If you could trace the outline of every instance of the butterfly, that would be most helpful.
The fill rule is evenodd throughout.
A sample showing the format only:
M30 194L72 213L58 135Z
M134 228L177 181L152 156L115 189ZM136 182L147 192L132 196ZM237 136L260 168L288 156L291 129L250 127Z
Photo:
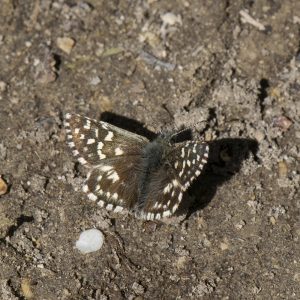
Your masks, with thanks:
M109 211L120 212L124 209L134 212L138 218L149 220L165 218L174 214L182 200L184 193L195 179L199 176L208 159L209 149L208 144L198 141L187 141L176 144L173 137L177 134L166 133L158 134L156 138L151 141L144 137L102 121L98 121L75 114L68 113L65 117L65 126L68 144L73 154L81 164L90 168L83 189L89 199L97 203L100 207L104 207Z

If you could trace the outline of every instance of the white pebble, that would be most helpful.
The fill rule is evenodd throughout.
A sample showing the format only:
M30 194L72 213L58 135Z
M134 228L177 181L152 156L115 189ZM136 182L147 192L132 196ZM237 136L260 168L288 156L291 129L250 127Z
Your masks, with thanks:
M86 230L81 233L79 238L76 243L76 248L82 253L87 254L85 253L90 253L99 250L102 246L104 241L104 237L101 231L97 229L88 229L90 230Z

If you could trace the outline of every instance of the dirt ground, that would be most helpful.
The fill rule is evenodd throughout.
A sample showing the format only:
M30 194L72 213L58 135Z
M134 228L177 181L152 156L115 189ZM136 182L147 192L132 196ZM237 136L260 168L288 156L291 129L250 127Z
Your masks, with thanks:
M47 0L25 1L0 0L0 169L2 192L0 200L0 299L291 299L300 299L300 162L300 0L214 1L193 0L163 1L97 1ZM81 190L87 171L75 161L66 144L63 124L65 112L78 113L147 135L168 128L178 129L192 127L193 139L203 139L210 143L210 158L204 172L186 194L183 209L168 221L144 222L129 214L110 213L91 202ZM97 227L105 236L104 246L98 251L83 255L74 247L81 231ZM5 194L5 182L9 188Z

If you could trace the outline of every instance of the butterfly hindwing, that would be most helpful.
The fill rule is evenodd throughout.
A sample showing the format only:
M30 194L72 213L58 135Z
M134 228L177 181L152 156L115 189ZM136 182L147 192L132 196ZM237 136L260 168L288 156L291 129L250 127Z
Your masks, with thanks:
M150 181L148 184L146 196L142 204L140 216L145 219L160 219L172 215L177 209L183 198L183 194L194 180L200 175L204 165L207 161L208 153L209 149L208 145L200 142L194 142L190 141L176 145L178 146L168 154L168 158L163 166L151 175Z
M209 148L208 144L197 141L189 141L182 143L178 144L174 150L169 154L169 162L172 167L174 174L182 186L184 191L188 189L191 184L201 173L204 166L207 162L209 152Z
M120 157L139 154L142 148L148 141L146 138L117 127L105 122L99 122L95 120L75 114L66 114L65 126L67 134L68 145L72 150L73 154L81 164L97 165L106 159L110 159L114 157Z
M130 210L134 207L138 194L138 170L136 169L138 165L138 157L134 156L130 156L125 159L111 159L108 164L102 164L92 169L82 189L88 194L89 199L95 201L99 206L104 207L109 210L113 210L119 212L123 210L123 208Z

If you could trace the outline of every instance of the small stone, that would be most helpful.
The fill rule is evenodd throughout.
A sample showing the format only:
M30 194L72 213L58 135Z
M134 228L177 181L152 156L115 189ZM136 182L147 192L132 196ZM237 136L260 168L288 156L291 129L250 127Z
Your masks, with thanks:
M177 269L183 269L185 267L188 260L188 257L186 256L182 256L178 257L178 258L176 262L176 265Z
M70 54L72 49L73 48L75 44L75 40L71 38L65 37L60 37L58 38L57 39L57 44L58 48L65 52L65 53Z
M102 246L104 241L104 237L101 231L97 229L88 229L90 230L86 230L81 233L79 238L76 243L76 247L81 253L85 254L97 251L97 250L101 249Z
M274 225L276 224L276 220L274 216L271 216L269 219L271 224Z
M92 78L90 82L91 85L98 85L101 81L102 80L98 77L100 76L96 76Z
M138 295L144 294L145 290L145 288L140 284L136 282L134 282L132 286L133 291Z
M254 137L258 142L262 142L264 140L265 136L265 135L262 131L258 130L254 133Z
M180 15L177 15L177 16L173 13L169 12L164 14L161 16L161 18L164 24L168 25L173 26L177 23L180 23L178 24L182 25L182 19Z
M287 177L288 172L288 168L286 162L284 161L282 161L278 163L278 174L280 178L284 178Z
M288 130L291 125L292 125L292 121L288 118L284 116L278 116L273 119L273 126L276 127L277 127L284 131Z
M6 90L7 86L7 85L4 81L0 81L0 92L4 92Z
M296 273L293 278L294 280L295 281L299 283L300 283L300 273Z
M228 245L227 241L223 242L221 242L220 245L221 250L223 251L228 250L229 246L229 243Z
M0 196L6 194L6 193L8 189L8 187L6 183L1 177L0 175Z
M235 225L236 229L240 230L241 229L246 225L246 222L243 220L242 220L237 224Z
M30 41L26 41L25 44L26 47L28 48L32 46L32 43Z

